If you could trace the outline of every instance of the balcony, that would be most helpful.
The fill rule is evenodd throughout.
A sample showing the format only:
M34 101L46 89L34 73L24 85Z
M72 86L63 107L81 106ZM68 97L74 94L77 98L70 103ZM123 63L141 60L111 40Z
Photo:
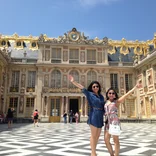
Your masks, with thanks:
M19 87L10 87L10 92L18 92L19 91Z
M81 93L81 90L78 88L51 88L43 87L42 91L45 93Z
M27 87L27 90L25 91L30 92L35 92L35 87Z

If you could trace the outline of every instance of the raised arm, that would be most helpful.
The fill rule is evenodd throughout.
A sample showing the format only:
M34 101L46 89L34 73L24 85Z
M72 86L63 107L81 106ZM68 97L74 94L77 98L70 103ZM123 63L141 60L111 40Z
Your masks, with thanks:
M74 82L74 77L70 75L69 74L69 79L71 83L80 89L83 89L85 87L83 86L82 85L75 81Z
M123 102L127 96L131 94L135 89L140 87L140 85L138 84L136 85L130 90L125 94L117 100L117 104L119 104Z

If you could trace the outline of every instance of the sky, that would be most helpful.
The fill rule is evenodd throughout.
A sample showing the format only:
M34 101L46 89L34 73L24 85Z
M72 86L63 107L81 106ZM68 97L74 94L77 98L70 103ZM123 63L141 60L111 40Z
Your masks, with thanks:
M100 39L107 37L113 40L121 40L123 37L127 40L135 40L144 41L153 39L156 32L156 0L0 0L0 34L7 35L12 35L16 33L21 36L29 36L30 34L34 36L40 36L40 34L45 34L49 37L56 37L61 36L71 30L75 27L78 31L83 32L85 36L89 36L90 39L97 37Z

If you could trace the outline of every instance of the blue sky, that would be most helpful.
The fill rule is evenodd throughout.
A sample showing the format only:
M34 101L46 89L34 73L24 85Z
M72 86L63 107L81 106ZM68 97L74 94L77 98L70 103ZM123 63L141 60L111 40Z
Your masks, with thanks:
M107 37L114 40L120 40L124 38L128 40L137 40L145 41L149 39L153 39L154 35L156 31L156 0L1 0L0 3L0 21L0 34L7 35L11 35L16 32L18 35L27 36L31 35L35 36L39 36L41 33L45 34L49 37L57 37L62 35L66 32L71 30L74 27L76 27L78 31L84 32L85 36L89 36L89 38L93 38L97 37L101 39L106 36Z

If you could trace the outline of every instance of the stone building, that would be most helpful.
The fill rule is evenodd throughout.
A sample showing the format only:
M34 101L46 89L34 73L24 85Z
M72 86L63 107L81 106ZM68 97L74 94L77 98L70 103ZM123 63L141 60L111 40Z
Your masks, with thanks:
M43 34L38 37L28 36L19 36L15 34L11 36L0 35L0 42L0 112L7 112L8 107L14 107L16 111L15 116L18 119L30 119L35 108L39 110L40 118L42 122L61 122L63 119L63 112L73 110L74 113L79 111L80 117L80 122L87 121L89 108L85 97L80 90L70 83L67 75L72 74L76 80L86 87L88 86L91 81L98 80L102 87L102 93L105 95L107 89L111 87L115 88L120 97L122 95L132 88L138 80L142 85L142 87L127 98L124 103L121 104L119 111L119 115L121 119L138 119L143 120L156 119L156 34L152 40L142 42L140 41L127 41L125 38L120 41L111 40L106 37L102 39L97 38L93 39L90 39L81 32L74 28L58 38L50 38Z

